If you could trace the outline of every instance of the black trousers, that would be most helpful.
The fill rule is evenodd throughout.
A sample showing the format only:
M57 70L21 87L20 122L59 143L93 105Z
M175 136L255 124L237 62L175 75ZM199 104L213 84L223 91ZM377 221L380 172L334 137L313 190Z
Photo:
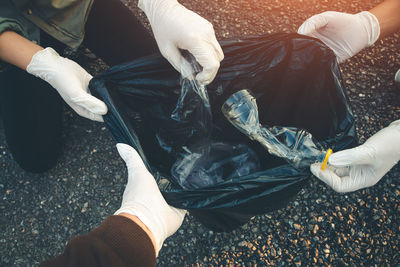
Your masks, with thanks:
M17 163L26 171L38 173L43 172L51 168L57 163L57 159L62 147L62 100L55 89L45 82L15 67L11 67L5 72L0 73L0 97L3 122L7 145ZM95 0L85 26L86 31L84 45L111 66L140 57L152 54L158 51L157 44L153 38L129 9L118 0ZM60 53L65 46L43 32L41 36L41 45L45 47L52 47Z

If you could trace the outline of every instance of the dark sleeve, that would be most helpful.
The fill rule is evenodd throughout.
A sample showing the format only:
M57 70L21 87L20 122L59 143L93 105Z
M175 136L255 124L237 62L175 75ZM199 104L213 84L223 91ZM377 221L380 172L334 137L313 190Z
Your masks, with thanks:
M78 236L71 239L68 243L63 253L53 259L48 260L40 264L40 267L46 267L55 266L59 267L70 266L83 266L87 267L96 266L139 266L143 267L148 266L155 266L155 251L150 238L136 223L122 216L110 216L98 227L89 233L85 235Z

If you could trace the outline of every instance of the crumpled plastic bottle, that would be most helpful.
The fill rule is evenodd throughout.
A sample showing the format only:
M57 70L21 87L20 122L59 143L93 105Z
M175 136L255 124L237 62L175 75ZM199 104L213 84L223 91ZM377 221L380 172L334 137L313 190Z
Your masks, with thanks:
M251 139L257 141L267 149L270 154L286 159L287 162L298 169L309 167L312 162L323 161L326 154L314 141L312 135L305 130L292 127L282 127L278 126L268 127L262 126L259 121L258 107L255 99L249 90L243 89L230 96L224 103L221 109L224 115L232 125Z

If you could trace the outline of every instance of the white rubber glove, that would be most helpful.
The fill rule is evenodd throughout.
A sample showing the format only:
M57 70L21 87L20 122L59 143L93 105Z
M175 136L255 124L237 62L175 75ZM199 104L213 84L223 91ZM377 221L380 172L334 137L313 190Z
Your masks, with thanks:
M330 165L323 171L321 169L321 163L311 164L311 172L320 179L338 192L349 192L375 185L400 159L400 120L397 120L368 139L364 144L352 149L345 150L335 153L330 156L328 161Z
M156 251L159 252L165 239L175 233L182 224L186 211L169 206L160 192L155 180L145 166L141 158L135 150L128 145L119 143L117 147L119 154L125 162L128 170L128 182L123 195L122 204L119 210L115 212L115 216L121 213L127 213L138 217L149 229L153 235L157 245Z
M97 121L103 122L102 115L107 114L107 106L101 101L90 94L88 87L89 82L93 77L75 62L66 58L60 56L56 51L51 48L46 48L38 52L33 56L31 61L27 67L27 72L44 80L54 87L70 107L80 115L86 118Z
M395 77L395 82L400 83L400 69L396 72Z
M172 65L177 70L185 77L190 77L193 71L190 65L182 56L179 49L187 50L195 57L197 61L204 69L195 76L196 80L202 85L206 85L212 82L218 71L220 64L224 57L222 49L216 39L212 24L197 14L187 9L175 0L139 0L139 8L143 10L149 20L152 29L159 48L162 54Z
M299 27L298 32L300 34L306 35L320 39L324 43L333 50L337 57L339 63L353 56L366 47L373 45L379 37L380 33L380 28L378 20L373 14L367 11L364 11L354 15L340 12L329 11L315 15L308 19Z

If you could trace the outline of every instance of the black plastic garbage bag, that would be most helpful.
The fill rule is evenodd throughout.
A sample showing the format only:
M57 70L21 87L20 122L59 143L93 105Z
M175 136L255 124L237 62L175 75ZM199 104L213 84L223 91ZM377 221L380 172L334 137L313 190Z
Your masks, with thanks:
M281 33L227 40L221 43L225 56L215 80L206 87L205 96L193 89L193 82L183 79L161 55L154 55L113 67L91 80L89 89L107 104L109 110L104 119L116 142L126 143L137 149L149 170L154 176L162 193L169 204L179 208L187 209L206 226L216 231L229 231L248 221L250 217L282 207L295 196L311 176L308 168L299 169L295 168L282 159L271 155L257 142L252 140L235 128L222 114L221 107L231 95L243 89L249 89L257 101L260 123L264 125L302 128L313 135L320 147L337 151L354 146L357 142L354 121L345 96L343 80L333 52L319 41L305 36ZM211 182L200 177L218 177ZM209 103L204 102L205 98L209 99Z

